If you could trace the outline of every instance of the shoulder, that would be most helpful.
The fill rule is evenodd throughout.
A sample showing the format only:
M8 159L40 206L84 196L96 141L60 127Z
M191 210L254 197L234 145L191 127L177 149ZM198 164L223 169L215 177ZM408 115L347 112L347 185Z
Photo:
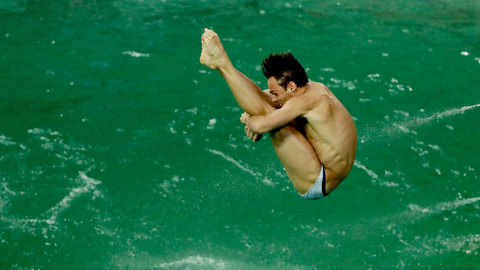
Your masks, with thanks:
M304 94L293 97L287 102L285 103L284 107L289 108L293 108L302 111L302 114L312 110L316 110L320 109L327 110L326 112L330 110L331 97L331 93L325 85L318 83L312 82L312 84L308 90Z
M319 115L328 116L331 114L332 108L332 102L334 98L332 100L332 94L330 90L324 85L320 83L313 83L310 91L303 95L304 101L309 107L309 111L313 111L315 115Z
M312 83L311 89L303 95L303 99L307 102L312 103L313 108L314 107L321 106L329 106L331 100L331 96L332 94L328 88L324 85L320 83Z

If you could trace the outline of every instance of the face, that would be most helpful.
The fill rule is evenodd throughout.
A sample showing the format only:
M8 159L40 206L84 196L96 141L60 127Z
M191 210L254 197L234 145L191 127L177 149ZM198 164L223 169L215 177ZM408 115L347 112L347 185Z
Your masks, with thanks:
M273 102L277 102L281 105L283 105L293 96L290 92L285 90L282 86L279 85L274 77L270 77L268 80L268 88Z

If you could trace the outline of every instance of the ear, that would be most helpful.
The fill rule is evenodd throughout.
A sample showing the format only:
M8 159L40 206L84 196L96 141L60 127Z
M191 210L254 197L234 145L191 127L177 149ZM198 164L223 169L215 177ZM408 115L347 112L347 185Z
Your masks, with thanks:
M291 81L287 84L287 90L293 93L294 92L296 92L297 88L297 86L295 82Z

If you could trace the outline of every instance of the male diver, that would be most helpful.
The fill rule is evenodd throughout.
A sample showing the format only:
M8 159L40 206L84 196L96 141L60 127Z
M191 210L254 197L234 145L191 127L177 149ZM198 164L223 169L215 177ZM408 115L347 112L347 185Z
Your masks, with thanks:
M269 132L275 152L282 163L290 180L297 191L304 198L313 200L323 198L333 191L347 176L350 172L354 162L357 142L357 132L353 119L345 107L325 85L317 82L309 81L304 69L291 53L273 54L264 59L262 66L264 75L268 80L268 89L263 91L253 82L235 68L226 53L218 35L213 30L205 29L201 39L202 43L202 52L200 58L200 62L210 68L219 71L227 83L240 107L245 111L240 120L245 126L246 135L255 141L262 134Z

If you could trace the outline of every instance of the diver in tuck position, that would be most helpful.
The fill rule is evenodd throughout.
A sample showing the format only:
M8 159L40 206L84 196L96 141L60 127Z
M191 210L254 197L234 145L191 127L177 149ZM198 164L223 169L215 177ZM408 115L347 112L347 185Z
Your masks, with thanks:
M282 163L291 182L299 194L306 199L317 199L325 197L337 187L347 176L350 172L354 162L357 142L357 132L353 119L347 110L326 86L317 82L309 81L304 69L291 53L273 54L264 59L262 66L264 74L268 80L268 89L263 91L253 82L235 68L229 59L217 34L213 30L205 29L201 39L202 43L201 63L212 69L218 70L226 81L240 107L245 111L240 120L245 126L246 135L255 141L259 139L259 135L269 132L273 146L278 157Z

